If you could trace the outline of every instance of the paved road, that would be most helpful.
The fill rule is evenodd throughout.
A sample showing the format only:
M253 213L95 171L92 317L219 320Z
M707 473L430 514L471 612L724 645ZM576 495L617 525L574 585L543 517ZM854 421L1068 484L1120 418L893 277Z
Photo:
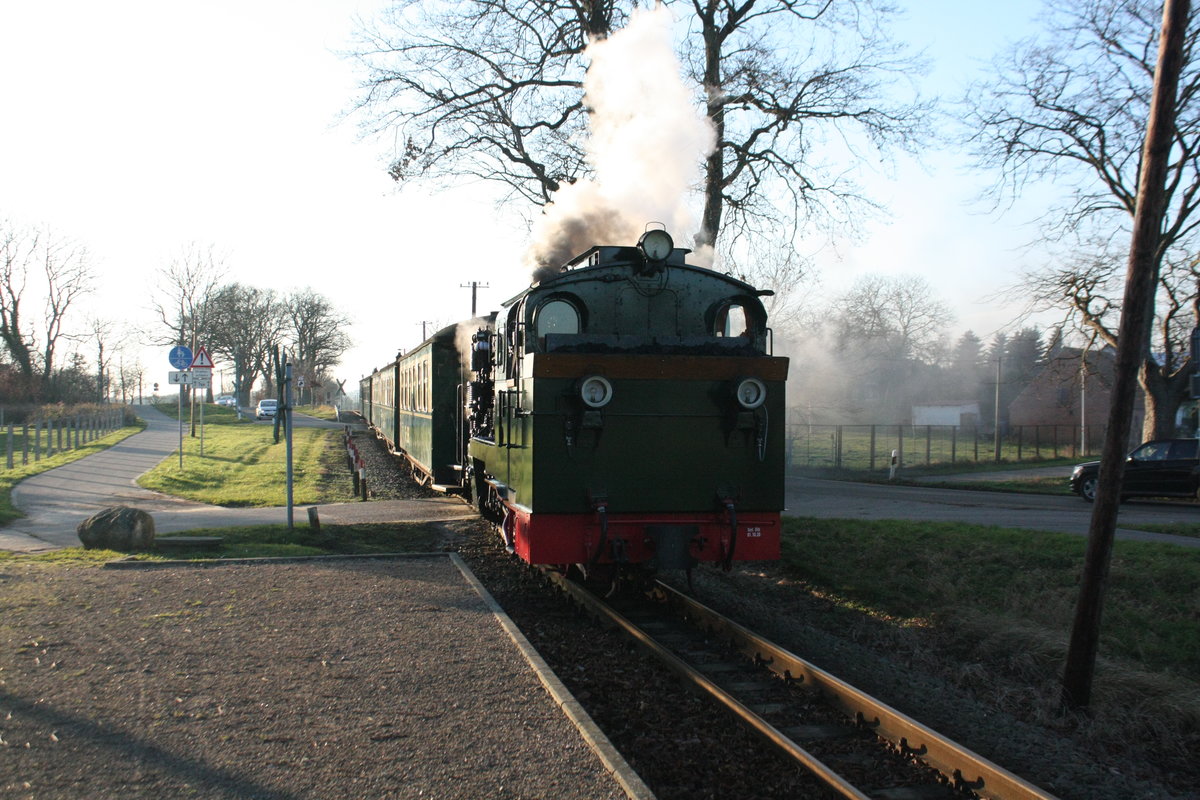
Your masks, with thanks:
M1093 507L1074 496L1069 497L846 482L789 476L786 483L785 515L823 518L856 519L893 519L962 522L1087 535ZM1149 501L1127 501L1120 509L1116 537L1122 539L1166 542L1189 547L1200 547L1200 538L1175 536L1136 530L1138 524L1200 523L1200 505ZM1061 468L1065 481L1071 468Z
M97 454L29 478L18 484L13 491L13 504L27 516L0 529L0 550L38 552L79 545L76 525L101 510L116 505L128 505L144 509L154 516L156 533L171 533L198 528L287 523L287 508L228 508L197 503L143 489L135 485L136 478L178 450L178 423L150 406L137 406L137 414L149 423L145 430ZM321 505L318 512L322 522L336 523L446 520L472 516L467 506L449 497L406 501L383 501ZM293 425L337 427L341 424L295 414ZM307 506L293 508L293 520L307 525Z

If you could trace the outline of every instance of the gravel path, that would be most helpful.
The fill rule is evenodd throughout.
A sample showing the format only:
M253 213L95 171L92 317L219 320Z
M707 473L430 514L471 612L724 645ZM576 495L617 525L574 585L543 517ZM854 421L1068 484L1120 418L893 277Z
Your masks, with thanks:
M547 693L485 605L448 558L437 558L129 570L65 569L6 561L0 578L0 796L17 798L414 798L625 797Z

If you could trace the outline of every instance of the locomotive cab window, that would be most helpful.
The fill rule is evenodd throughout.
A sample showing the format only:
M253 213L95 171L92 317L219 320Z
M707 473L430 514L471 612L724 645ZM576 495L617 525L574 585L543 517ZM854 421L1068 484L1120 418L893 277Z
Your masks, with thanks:
M750 335L752 331L751 326L751 319L745 307L735 302L723 306L717 311L713 333L718 337L738 337Z
M547 334L579 334L581 329L581 320L579 311L573 303L561 298L553 298L541 304L537 309L535 325L539 340L543 339Z

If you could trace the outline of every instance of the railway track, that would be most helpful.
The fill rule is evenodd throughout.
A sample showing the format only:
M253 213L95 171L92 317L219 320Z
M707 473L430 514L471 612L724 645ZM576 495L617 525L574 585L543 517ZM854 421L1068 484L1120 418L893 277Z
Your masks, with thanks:
M884 800L936 800L940 798L982 797L997 800L1053 800L1053 796L760 636L667 585L658 582L653 593L655 601L607 603L555 571L545 571L548 578L592 614L631 637L674 672L727 708L739 721L825 784L836 797Z

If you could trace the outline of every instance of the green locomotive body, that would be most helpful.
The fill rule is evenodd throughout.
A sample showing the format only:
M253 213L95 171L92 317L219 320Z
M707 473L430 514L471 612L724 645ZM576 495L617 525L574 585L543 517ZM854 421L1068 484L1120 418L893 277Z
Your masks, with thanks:
M686 250L674 248L664 231L650 231L636 247L596 246L507 302L497 317L448 327L392 365L400 397L390 438L376 413L387 408L375 385L387 383L379 371L363 382L364 411L371 423L436 484L470 495L484 511L502 515L506 542L530 563L654 563L661 567L688 567L695 562L772 559L779 554L779 513L783 505L783 429L787 359L769 356L770 334L760 292L737 278L685 263ZM404 375L427 359L432 380L429 418L405 416Z

